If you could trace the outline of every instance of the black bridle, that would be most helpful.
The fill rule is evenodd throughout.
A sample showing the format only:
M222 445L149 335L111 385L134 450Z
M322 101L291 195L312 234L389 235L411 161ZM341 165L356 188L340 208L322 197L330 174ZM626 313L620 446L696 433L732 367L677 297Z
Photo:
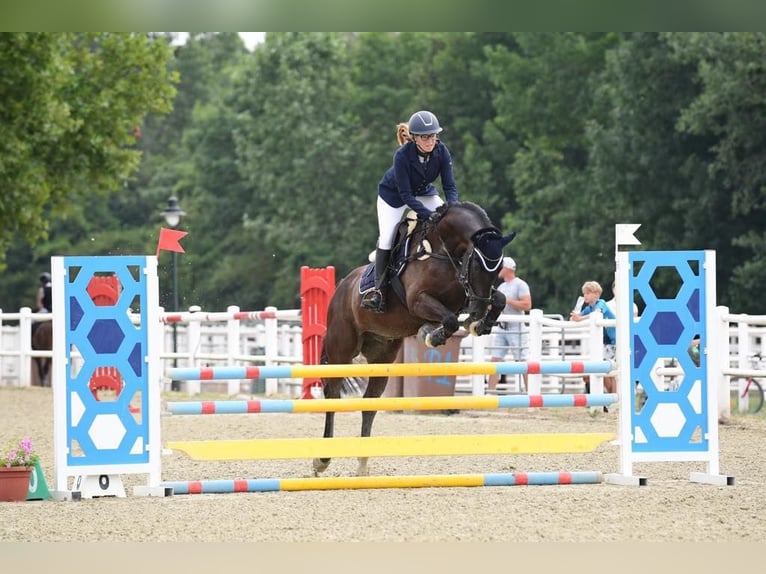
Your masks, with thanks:
M434 228L441 245L441 252L434 252L430 254L433 258L449 260L455 271L457 279L466 294L467 306L477 302L486 304L490 303L495 288L492 286L487 297L483 297L477 294L470 280L470 271L473 261L478 259L480 265L489 273L497 273L502 262L503 255L501 248L497 257L491 257L483 250L477 246L477 244L490 246L502 240L502 235L498 229L493 227L488 227L479 230L472 235L470 245L462 257L456 257L447 250L445 243L437 229Z

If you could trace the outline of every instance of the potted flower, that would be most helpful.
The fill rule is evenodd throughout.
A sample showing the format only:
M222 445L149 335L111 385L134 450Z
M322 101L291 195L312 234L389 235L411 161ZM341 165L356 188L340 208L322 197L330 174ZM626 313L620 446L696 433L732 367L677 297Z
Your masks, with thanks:
M9 442L0 452L0 501L25 501L27 497L31 473L39 457L34 451L32 441L28 436L20 440Z

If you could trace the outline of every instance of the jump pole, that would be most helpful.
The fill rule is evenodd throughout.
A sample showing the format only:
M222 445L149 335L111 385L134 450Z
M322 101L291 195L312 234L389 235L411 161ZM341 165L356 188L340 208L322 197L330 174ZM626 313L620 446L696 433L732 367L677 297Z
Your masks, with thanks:
M194 368L171 368L166 371L166 376L176 380L215 380L238 379L295 378L331 378L393 376L456 376L465 375L563 374L600 374L608 373L616 367L612 361L550 361L540 362L528 361L526 362L473 362L365 364L325 365L234 366Z
M612 405L618 401L618 394L546 394L544 395L463 396L409 397L394 397L299 400L264 399L221 401L183 401L166 403L167 412L174 415L249 414L268 413L301 413L352 412L368 410L382 411L465 410L490 410L506 408L577 407L592 407Z
M175 494L204 494L258 492L367 489L402 488L473 487L525 486L594 484L602 482L602 472L588 471L578 472L530 472L451 475L374 476L358 477L335 477L272 479L255 479L176 481L163 482L163 486L172 488Z
M443 456L546 454L555 454L591 452L602 444L616 438L614 433L543 433L538 434L462 435L385 436L371 437L293 438L240 440L190 441L171 441L166 444L169 449L182 451L195 460L217 461L226 460L259 460L368 457Z

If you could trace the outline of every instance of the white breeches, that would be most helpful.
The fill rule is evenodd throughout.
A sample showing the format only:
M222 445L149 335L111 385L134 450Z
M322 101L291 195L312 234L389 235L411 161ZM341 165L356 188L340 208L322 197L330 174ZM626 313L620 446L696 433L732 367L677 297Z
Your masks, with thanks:
M381 198L377 198L377 210L379 230L378 249L391 249L395 230L403 215L408 208L406 205L399 207L392 207ZM431 196L418 196L417 198L424 206L433 211L444 203L442 199L438 194Z

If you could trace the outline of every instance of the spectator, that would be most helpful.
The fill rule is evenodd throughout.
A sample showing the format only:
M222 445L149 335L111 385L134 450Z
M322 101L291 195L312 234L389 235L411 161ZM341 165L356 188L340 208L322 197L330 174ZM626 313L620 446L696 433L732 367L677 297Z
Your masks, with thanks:
M582 287L582 293L585 305L580 312L574 311L570 314L570 319L574 321L582 321L590 314L597 311L601 312L606 319L616 319L615 315L606 303L601 297L603 290L599 283L595 281L586 281ZM616 327L605 327L603 330L603 357L607 360L613 360L616 355L615 349L616 337ZM608 393L616 393L616 381L615 377L605 376L603 380L604 384L604 390ZM583 379L585 383L585 392L590 394L590 377L586 376ZM608 412L608 410L605 406L603 411Z
M615 282L613 281L611 287L613 296L609 301L605 302L616 318L616 310L617 308L616 299ZM637 304L633 301L633 315L634 321L637 317L638 319L639 311ZM614 386L617 390L616 377L614 377L615 382Z
M701 363L700 354L701 350L700 348L701 340L699 334L695 334L693 339L689 346L688 346L687 350L695 366L699 367Z
M616 301L615 282L613 281L611 286L612 292L612 298L608 301L606 301L607 306L609 307L612 312L616 317ZM637 304L633 301L633 317L637 318L639 314L639 310Z
M526 325L519 322L508 322L500 324L493 329L491 362L502 362L509 352L515 361L526 361L528 350L528 337ZM512 257L504 257L502 266L499 272L499 276L503 281L497 288L506 296L506 303L503 313L513 315L523 315L532 308L532 303L530 289L527 282L516 276L516 263ZM488 380L488 390L495 390L500 376L492 374ZM525 391L527 388L527 374L523 375Z

